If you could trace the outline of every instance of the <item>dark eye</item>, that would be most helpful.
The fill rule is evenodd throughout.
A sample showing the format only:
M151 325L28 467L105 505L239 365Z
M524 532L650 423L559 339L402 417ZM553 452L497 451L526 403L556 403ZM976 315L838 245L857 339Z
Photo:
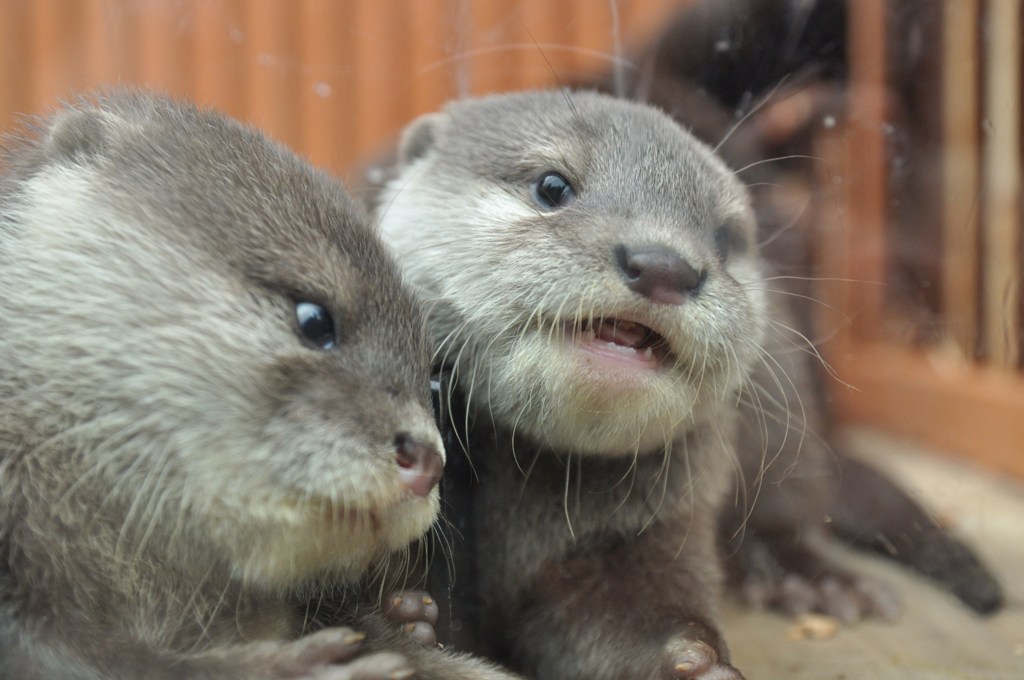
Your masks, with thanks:
M336 338L334 321L328 311L323 307L317 304L309 302L298 302L295 306L296 317L301 334L311 345L319 349L328 350L336 347Z
M736 230L726 226L720 226L714 233L715 246L720 260L724 263L732 252L743 252L746 246L746 242L744 236Z
M566 179L561 175L555 172L548 172L540 177L533 186L534 199L544 208L552 209L567 206L575 197L575 191Z

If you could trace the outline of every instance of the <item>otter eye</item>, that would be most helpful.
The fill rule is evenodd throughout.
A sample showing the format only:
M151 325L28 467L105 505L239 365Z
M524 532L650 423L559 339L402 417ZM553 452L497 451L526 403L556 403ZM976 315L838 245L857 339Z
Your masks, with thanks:
M548 172L540 177L533 186L533 194L536 201L543 207L550 209L567 206L575 197L575 192L567 179L557 172Z
M336 345L335 325L331 316L325 308L317 304L309 302L298 302L295 306L296 317L301 334L312 346L325 350L333 349Z
M724 264L732 252L743 252L746 246L746 242L744 237L734 229L726 226L721 226L714 232L714 239L717 252L720 259Z

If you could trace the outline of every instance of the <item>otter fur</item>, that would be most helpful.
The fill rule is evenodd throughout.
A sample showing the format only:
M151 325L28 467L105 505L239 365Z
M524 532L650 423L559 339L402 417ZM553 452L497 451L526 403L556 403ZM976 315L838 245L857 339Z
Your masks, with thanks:
M812 308L816 294L813 249L821 216L803 219L783 197L800 185L812 194L821 190L821 168L814 142L821 127L843 120L849 89L849 0L699 0L676 12L656 35L630 55L638 68L624 73L616 94L644 101L664 110L701 140L713 146L750 187L764 253L777 275L769 284L781 293L776 315L777 347L769 350L791 379L778 384L762 373L753 379L765 397L744 423L755 424L744 432L743 456L747 498L758 501L731 513L724 530L731 577L748 601L797 614L812 608L848 621L867 616L893 617L900 609L898 598L843 568L819 550L822 531L905 564L983 615L998 611L1005 602L1002 586L976 553L927 508L923 507L884 475L846 452L827 398L819 357L807 338L826 338L833 329L813 327ZM927 230L938 219L928 213L935 184L934 121L923 110L921 70L932 56L927 39L894 42L888 115L894 127L886 142L904 170L888 178L891 190L903 197L893 215L897 225L888 244L893 271L887 284L888 297L918 300L937 290L934 254L921 244L935 241ZM937 28L939 8L918 7L889 15L894 36ZM935 322L914 311L919 343L934 342ZM614 80L609 74L597 86L610 92ZM764 461L757 451L765 451L773 465L762 473Z
M336 183L261 134L218 114L144 93L119 92L82 99L35 123L30 132L8 141L0 175L0 677L25 680L208 678L509 678L489 664L421 648L380 619L370 585L409 559L408 544L429 529L439 506L435 485L443 460L428 397L429 355L419 310L365 216ZM318 602L343 600L327 629Z
M468 523L471 574L456 570L455 579L476 578L482 628L462 619L463 641L536 678L739 678L719 629L717 611L721 574L717 542L718 519L736 471L737 403L762 355L770 308L745 188L710 150L656 109L592 93L531 92L455 102L411 125L403 137L399 174L380 195L378 214L383 235L426 305L439 365L451 373L449 419L469 458L471 488L452 482L445 489L468 499L453 521ZM465 601L452 606L472 617Z

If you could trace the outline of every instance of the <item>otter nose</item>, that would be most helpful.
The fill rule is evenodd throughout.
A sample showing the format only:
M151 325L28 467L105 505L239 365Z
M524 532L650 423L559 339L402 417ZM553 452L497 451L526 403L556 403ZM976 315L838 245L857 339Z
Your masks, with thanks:
M687 297L698 294L706 278L706 272L699 272L676 251L663 246L653 246L634 248L621 244L614 248L615 260L629 288L635 292L658 304L681 305L686 301Z
M418 496L427 496L438 483L442 475L443 469L443 460L438 452L434 447L417 441L408 435L401 434L396 437L396 460L398 467L400 484Z

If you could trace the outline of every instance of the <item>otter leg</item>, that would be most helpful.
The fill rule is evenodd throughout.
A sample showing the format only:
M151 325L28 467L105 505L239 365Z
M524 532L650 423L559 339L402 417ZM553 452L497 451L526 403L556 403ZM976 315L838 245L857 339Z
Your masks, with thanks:
M728 649L715 622L719 572L712 527L694 520L687 532L671 521L651 528L613 548L589 550L580 555L546 563L514 600L494 603L484 618L503 621L504 657L530 677L566 680L742 680L742 675L730 665Z

